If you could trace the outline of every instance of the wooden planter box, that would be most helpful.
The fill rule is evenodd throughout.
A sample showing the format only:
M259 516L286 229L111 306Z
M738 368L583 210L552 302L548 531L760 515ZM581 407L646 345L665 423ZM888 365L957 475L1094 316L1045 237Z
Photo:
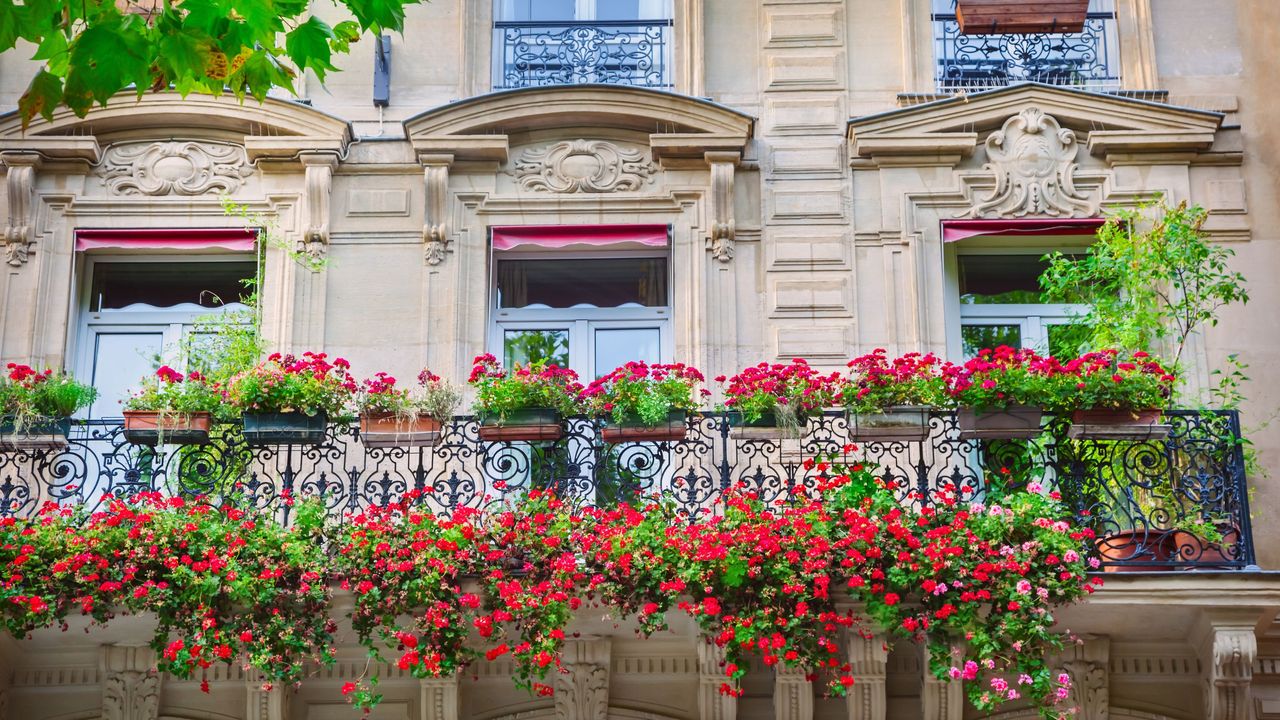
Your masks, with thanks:
M930 415L932 408L925 406L891 406L877 413L848 413L849 439L856 441L902 442L915 441L922 441L928 437L930 430Z
M1032 406L1011 406L1003 410L979 412L972 408L961 407L957 413L957 421L960 439L978 439L991 440L1014 439L1029 439L1039 436L1042 431L1041 424L1042 412L1041 408Z
M643 442L676 441L682 440L686 437L687 427L687 414L683 411L670 411L664 423L654 426L645 426L638 422L624 424L608 423L601 431L602 439L608 443Z
M1140 410L1126 410L1094 409L1092 410L1078 410L1073 413L1071 425L1068 430L1068 437L1072 439L1113 440L1156 440L1166 438L1172 427L1168 424L1161 424L1162 411L1158 409Z
M483 440L493 442L552 442L564 437L560 414L552 408L527 408L507 414L505 420L494 414L485 414L480 417L479 437Z
M310 415L298 412L287 413L246 413L242 416L244 428L243 432L246 443L251 446L282 445L320 445L325 438L328 419L325 413Z
M786 438L798 438L803 433L809 417L802 415L797 418L797 425L793 427L782 424L775 413L766 413L754 421L748 422L740 411L729 411L726 416L730 426L730 436L739 439L775 440Z
M1103 568L1104 572L1112 573L1166 571L1172 570L1176 567L1171 562L1177 553L1173 533L1168 530L1126 530L1117 532L1095 539L1095 547L1104 562L1132 561L1139 563L1169 563L1165 565L1110 565Z
M360 419L360 439L365 446L374 448L435 446L439 441L442 431L442 423L428 416L416 416L411 418L399 417L392 413L380 413L378 414L361 414Z
M27 450L59 450L67 448L71 422L70 418L47 418L28 424L20 430L16 429L14 418L6 416L0 419L0 450L18 451Z
M1079 33L1083 30L1088 10L1089 0L956 0L956 18L961 34Z
M212 421L211 414L207 412L189 413L163 413L156 411L124 411L124 436L129 443L153 446L162 443L180 445L199 445L208 443Z

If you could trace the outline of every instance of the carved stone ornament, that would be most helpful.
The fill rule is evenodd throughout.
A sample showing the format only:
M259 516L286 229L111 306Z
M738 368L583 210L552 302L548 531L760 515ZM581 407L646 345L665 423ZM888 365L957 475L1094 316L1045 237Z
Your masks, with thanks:
M775 674L774 705L774 720L814 720L814 692L812 682L806 678L807 671L803 668L792 668L779 664L774 666Z
M603 193L639 190L653 179L658 167L643 151L625 148L606 141L580 139L556 143L545 147L525 149L515 164L513 174L525 190L561 193Z
M1001 129L987 137L986 145L989 162L983 167L994 175L995 187L989 196L978 201L968 213L970 217L1020 217L1031 215L1068 216L1096 214L1096 205L1088 198L1079 194L1074 185L1074 174L1079 165L1074 162L1078 147L1073 130L1061 128L1057 120L1035 107L1029 107L1006 121Z
M1076 709L1078 720L1106 720L1109 716L1109 693L1107 668L1098 663L1081 660L1073 660L1064 663L1063 670L1071 680L1070 693L1065 704Z
M160 707L161 675L154 668L154 652L148 647L103 646L101 655L102 685L102 720L158 720Z
M608 638L586 636L565 642L565 660L562 665L562 672L556 676L554 698L556 717L562 720L598 720L607 717L611 642Z
M337 157L329 153L305 153L300 158L304 167L304 195L306 223L300 249L316 260L324 257L328 248L330 228L330 201L333 172L338 163Z
M119 195L163 196L168 195L195 196L213 193L233 193L241 187L245 178L253 174L254 170L248 162L244 148L238 145L207 142L170 141L166 142L115 144L106 149L103 158L103 184L112 192Z
M428 265L438 265L444 260L449 244L448 226L445 221L450 165L453 159L452 155L422 157L426 198L425 216L426 220L423 228L424 258Z
M735 167L741 155L735 152L707 152L704 157L710 169L711 190L710 194L711 214L710 231L707 238L707 245L713 257L721 262L726 263L733 259L736 247L736 224L734 216L734 189Z
M850 720L885 720L887 709L887 667L888 655L884 637L876 635L864 636L859 629L847 629L844 634L844 641L851 674L855 682L848 690L846 697L846 708Z
M0 243L4 246L6 263L11 266L20 266L28 260L30 246L32 242L32 208L34 192L35 173L41 162L40 155L33 153L5 153L0 159L6 168L5 180L8 209L8 220L0 229Z
M1252 707L1251 702L1251 686L1253 675L1253 665L1257 652L1257 639L1252 627L1215 627L1212 631L1205 683L1205 717L1211 720L1250 720Z
M710 639L700 635L697 646L699 677L698 703L699 707L699 720L736 720L737 697L720 692L725 680L723 665L725 661L723 649L719 647Z

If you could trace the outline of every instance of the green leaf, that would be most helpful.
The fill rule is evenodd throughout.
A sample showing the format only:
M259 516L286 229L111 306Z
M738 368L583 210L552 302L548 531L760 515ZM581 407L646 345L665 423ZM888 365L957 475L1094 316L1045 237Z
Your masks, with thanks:
M5 51L14 47L21 32L22 18L24 7L18 5L12 0L0 0L0 51Z
M54 111L63 101L64 92L62 79L43 69L36 74L18 102L19 110L23 119L23 125L24 129L28 126L31 119L38 115L48 121L52 120Z
M746 576L747 570L746 562L740 558L733 558L728 562L725 572L725 583L731 587L740 587Z
M313 15L305 22L299 25L287 34L285 43L286 51L290 58L300 70L311 69L322 82L326 71L336 69L331 63L331 49L328 42L335 37L331 27Z

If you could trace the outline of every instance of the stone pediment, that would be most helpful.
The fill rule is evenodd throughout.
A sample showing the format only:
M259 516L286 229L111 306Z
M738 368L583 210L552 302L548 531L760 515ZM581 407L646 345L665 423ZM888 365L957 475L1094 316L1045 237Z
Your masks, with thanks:
M1105 157L1114 153L1171 152L1202 152L1210 147L1223 118L1223 114L1106 94L1034 83L1027 83L969 95L963 95L850 120L847 129L851 160L932 156L953 161L972 155L985 135L999 131L1010 118L1031 107L1054 120L1064 129L1074 131L1093 155Z
M753 133L753 117L710 101L668 92L614 85L573 85L530 88L495 92L440 106L404 121L406 135L420 154L446 154L460 160L492 160L504 162L509 158L509 134L532 131L585 128L621 130L648 133L655 157L701 157L708 152L740 152Z

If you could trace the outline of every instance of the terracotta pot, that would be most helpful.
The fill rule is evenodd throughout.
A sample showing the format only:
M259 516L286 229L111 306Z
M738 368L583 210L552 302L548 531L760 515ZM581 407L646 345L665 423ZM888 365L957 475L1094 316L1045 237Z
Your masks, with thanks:
M1156 440L1166 438L1170 430L1170 425L1160 423L1162 411L1158 409L1132 410L1101 409L1075 410L1072 416L1072 423L1068 430L1068 437L1075 439L1110 440Z
M243 433L246 443L251 446L280 445L319 445L324 441L328 422L327 415L323 412L312 415L296 412L286 413L246 413L242 416L244 427Z
M14 417L6 416L0 419L0 450L20 451L25 450L59 450L67 447L71 422L70 418L44 418L28 424L18 431Z
M559 440L563 435L560 413L551 408L527 408L509 413L504 419L495 414L481 414L478 434L482 440L493 442L549 442Z
M956 18L961 33L971 34L1079 33L1083 30L1088 10L1089 0L956 0Z
M1095 546L1103 562L1165 563L1161 565L1105 565L1102 571L1110 573L1135 572L1166 571L1174 569L1175 546L1173 540L1173 533L1165 530L1122 530L1096 539Z
M961 407L956 414L960 439L1029 439L1039 436L1043 431L1041 427L1042 410L1038 407L1014 405L1002 410L979 412L972 408Z
M930 430L930 414L933 409L926 406L891 406L878 413L848 413L849 439L856 441L870 441L893 442L922 441L928 437Z
M681 441L687 436L687 413L677 410L669 412L665 421L655 426L645 426L638 422L622 424L608 423L601 431L602 439L608 443L639 442Z
M151 411L124 411L124 435L127 441L134 444L153 446L162 443L178 445L196 445L208 443L212 419L209 412L179 413Z
M1222 542L1210 542L1190 531L1178 530L1172 532L1172 542L1176 553L1180 560L1195 564L1183 569L1194 570L1217 569L1234 566L1239 560L1229 554L1240 543L1240 531L1235 525L1226 525L1219 528L1222 538Z
M392 413L378 413L376 414L361 414L360 419L360 440L365 446L373 448L435 446L439 441L442 430L442 423L427 416L400 417Z

